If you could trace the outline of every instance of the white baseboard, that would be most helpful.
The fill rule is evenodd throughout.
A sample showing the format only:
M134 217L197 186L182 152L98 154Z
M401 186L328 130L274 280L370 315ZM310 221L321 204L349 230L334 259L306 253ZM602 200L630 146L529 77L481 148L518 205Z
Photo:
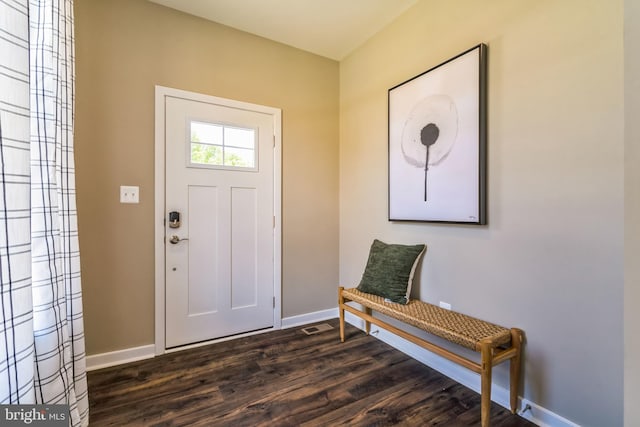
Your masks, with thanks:
M338 311L337 306L336 308L319 311L285 318L282 319L282 329L285 329L299 326L322 321L337 318L338 316Z
M456 364L400 337L372 324L372 335L395 348L463 385L479 393L480 389L480 375ZM579 425L520 396L520 416L541 427L580 427ZM510 408L510 390L492 383L491 397L492 401L508 409ZM364 321L346 311L345 316L345 321L364 331ZM530 409L524 410L529 405Z
M524 398L520 398L521 404L524 409L528 404L531 409L523 412L520 416L542 427L580 427L580 425L575 423L536 404Z
M155 345L153 344L148 345L99 354L87 356L86 361L86 367L87 371L95 370L118 365L131 362L152 358L155 356Z

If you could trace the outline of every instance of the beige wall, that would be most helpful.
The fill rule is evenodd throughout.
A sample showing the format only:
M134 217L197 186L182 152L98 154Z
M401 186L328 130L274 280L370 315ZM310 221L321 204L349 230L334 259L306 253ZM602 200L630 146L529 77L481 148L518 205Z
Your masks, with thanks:
M94 354L154 343L154 84L282 108L283 114L283 316L287 317L335 307L338 272L338 63L333 61L165 8L143 0L79 0L75 2L76 34L76 152L79 223L82 264L87 354ZM140 205L119 204L119 185L140 185Z
M524 397L583 426L621 425L623 392L623 267L624 161L622 0L539 0L456 0L423 0L340 63L340 282L353 285L360 279L372 239L402 243L426 242L429 247L421 271L417 295L430 302L449 301L454 309L510 326L521 326L527 334ZM387 89L481 42L489 44L488 227L387 222ZM506 387L506 367L499 367L496 381Z
M640 124L637 119L640 115L640 3L636 0L625 0L625 132L625 264L624 323L625 355L624 386L625 390L624 425L628 427L640 426L640 366L638 362L640 358L640 312L638 308L640 303L640 264L637 257L640 252L640 166L640 148L638 144L640 140Z

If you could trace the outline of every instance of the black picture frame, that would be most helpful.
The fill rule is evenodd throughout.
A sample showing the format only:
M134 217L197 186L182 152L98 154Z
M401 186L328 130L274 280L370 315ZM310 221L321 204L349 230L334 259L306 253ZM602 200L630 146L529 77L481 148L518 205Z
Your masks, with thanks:
M389 221L408 221L454 223L483 225L487 224L486 204L487 122L487 45L480 44L410 79L391 88L388 92L389 206L388 215Z

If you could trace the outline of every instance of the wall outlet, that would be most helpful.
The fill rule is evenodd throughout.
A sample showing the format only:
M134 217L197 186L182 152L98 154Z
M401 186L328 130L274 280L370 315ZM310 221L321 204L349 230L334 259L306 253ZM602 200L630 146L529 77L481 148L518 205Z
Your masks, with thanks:
M139 186L120 186L120 203L131 203L135 204L139 203Z
M440 307L445 309L447 310L451 310L451 304L441 301L440 300L439 305Z

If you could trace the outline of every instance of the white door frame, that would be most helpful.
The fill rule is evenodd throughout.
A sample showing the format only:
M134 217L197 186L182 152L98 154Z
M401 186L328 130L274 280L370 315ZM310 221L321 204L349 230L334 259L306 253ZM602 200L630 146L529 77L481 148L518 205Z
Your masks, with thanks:
M165 341L165 224L166 213L165 199L165 97L173 97L202 102L266 113L274 116L274 187L274 260L274 275L273 279L274 293L274 326L261 331L237 335L244 336L267 331L281 329L282 276L281 269L282 240L281 205L281 178L282 174L281 153L281 109L222 98L171 88L155 85L155 209L154 218L155 242L155 355L166 354ZM225 338L218 340L212 340L198 345L230 339Z

